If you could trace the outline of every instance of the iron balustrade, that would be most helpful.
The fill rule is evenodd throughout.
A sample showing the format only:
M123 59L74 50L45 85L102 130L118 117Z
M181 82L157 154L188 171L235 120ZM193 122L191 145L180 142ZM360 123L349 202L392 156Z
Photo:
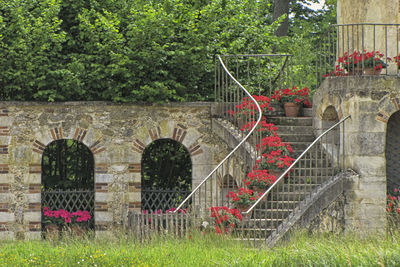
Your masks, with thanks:
M142 196L142 210L151 211L165 211L175 207L178 205L189 195L191 191L187 190L188 191L182 190L169 189L155 188L143 188L141 192Z
M246 212L242 212L244 220L241 226L238 230L239 237L252 241L266 241L271 234L278 231L284 221L289 216L293 216L295 209L299 208L299 204L306 199L311 197L313 190L328 181L344 167L345 150L344 141L344 122L351 117L347 116L325 131L309 145L305 151L277 178L276 182L269 187Z
M215 100L217 104L214 116L219 118L223 121L230 123L232 129L237 129L244 125L250 125L249 129L238 132L239 139L238 143L230 153L198 184L187 198L179 205L176 209L189 209L191 216L200 217L204 215L209 215L209 208L213 206L231 206L226 192L233 191L236 186L243 186L243 180L248 171L252 169L260 151L255 150L255 144L260 143L263 137L261 132L255 130L262 117L262 111L259 105L252 95L258 95L262 94L268 96L278 89L291 86L291 55L273 55L265 54L263 55L226 55L218 56L215 67ZM241 118L232 116L232 112L236 113L244 100L253 108L252 112ZM244 147L248 153L241 153L240 147ZM252 89L248 90L244 87Z
M316 73L317 89L325 76L353 76L357 75L361 76L370 75L365 71L370 67L365 65L364 60L357 64L350 60L345 69L343 64L339 64L338 59L351 54L357 52L362 59L369 52L378 51L383 54L382 61L389 66L383 69L381 75L398 75L399 71L397 67L399 64L398 58L400 50L399 47L400 35L399 37L400 24L384 24L361 23L357 24L340 24L332 25L321 39L318 46L316 65ZM377 62L372 60L372 68L377 67ZM338 71L335 66L340 66L342 70Z

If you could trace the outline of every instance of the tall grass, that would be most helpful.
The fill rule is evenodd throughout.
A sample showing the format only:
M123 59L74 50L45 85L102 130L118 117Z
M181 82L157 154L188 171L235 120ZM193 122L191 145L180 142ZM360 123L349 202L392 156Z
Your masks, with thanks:
M158 236L147 242L142 243L131 240L122 235L114 237L98 238L83 237L79 238L66 238L56 241L3 241L0 245L0 266L158 266L400 266L400 235L398 231L394 235L383 237L378 235L365 238L349 234L344 236L332 235L309 235L304 232L297 233L289 240L272 249L264 248L256 249L243 243L209 233L205 235L199 232L195 232L190 235L180 238Z

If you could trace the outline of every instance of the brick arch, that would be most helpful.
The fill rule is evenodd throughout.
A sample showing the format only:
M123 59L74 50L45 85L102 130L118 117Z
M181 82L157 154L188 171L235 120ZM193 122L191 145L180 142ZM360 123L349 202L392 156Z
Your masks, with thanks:
M333 95L325 95L321 100L319 104L318 102L316 107L314 104L314 108L316 109L316 113L317 117L322 121L326 110L330 107L333 107L336 111L339 118L339 120L343 118L342 99L339 97L341 96Z
M377 120L386 124L388 123L390 117L396 112L400 110L400 95L387 95L383 97L379 103L378 108L376 119Z
M85 139L86 135L87 135L88 131L87 129L77 128L73 131L73 135L66 135L62 127L56 127L48 130L48 136L52 138L48 138L44 141L37 140L40 138L38 138L33 141L33 151L41 155L47 145L54 141L64 139L72 139L82 143L89 148L94 155L99 153L105 151L105 146L103 145L102 138L100 138L94 141L89 143L87 139Z
M152 128L147 128L143 131L147 133L144 137L140 138L136 137L133 141L133 150L141 155L146 147L151 143L156 140L161 139L171 139L176 141L183 145L188 151L191 157L193 157L204 152L199 141L199 138L193 138L195 134L190 129L181 123L169 122L161 122L161 123ZM190 140L188 141L188 136L190 136ZM160 127L163 123L164 127Z

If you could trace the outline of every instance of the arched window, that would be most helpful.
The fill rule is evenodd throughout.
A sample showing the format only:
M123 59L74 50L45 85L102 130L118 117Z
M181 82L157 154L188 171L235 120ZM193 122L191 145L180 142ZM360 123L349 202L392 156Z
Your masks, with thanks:
M398 189L400 186L400 151L399 147L400 143L400 110L391 116L389 120L387 125L386 144L385 153L386 151L386 166L387 186L387 190L388 194L393 193L394 189Z
M164 211L175 207L190 193L192 181L192 164L189 152L183 145L176 141L171 139L159 139L148 145L144 151L142 157L142 177L141 181L142 191L142 210L150 210L155 211L162 210Z
M50 210L55 211L62 209L71 213L81 211L88 211L92 218L81 225L87 227L94 228L94 158L92 152L83 143L70 139L62 139L51 142L45 149L42 156L42 208L46 207ZM44 229L50 220L42 214L42 218L46 221L41 224Z

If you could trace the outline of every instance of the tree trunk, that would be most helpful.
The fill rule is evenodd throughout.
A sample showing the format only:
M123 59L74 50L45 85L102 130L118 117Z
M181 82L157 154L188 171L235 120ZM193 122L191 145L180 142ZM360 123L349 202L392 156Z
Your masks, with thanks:
M274 0L274 6L273 19L274 21L284 14L288 14L287 15L285 19L277 30L276 33L277 36L286 36L288 32L288 28L289 4L291 0Z

